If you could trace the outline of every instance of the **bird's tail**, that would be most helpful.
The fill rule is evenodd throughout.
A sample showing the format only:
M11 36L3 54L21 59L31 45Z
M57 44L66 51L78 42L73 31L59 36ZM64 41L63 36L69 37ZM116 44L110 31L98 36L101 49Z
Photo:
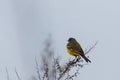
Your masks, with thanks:
M92 63L91 62L86 56L82 56L84 60L88 63L88 62Z

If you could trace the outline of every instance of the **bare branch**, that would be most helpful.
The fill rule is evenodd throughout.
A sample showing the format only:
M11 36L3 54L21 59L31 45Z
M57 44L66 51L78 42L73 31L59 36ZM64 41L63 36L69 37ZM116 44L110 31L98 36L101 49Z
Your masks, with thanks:
M85 52L85 55L91 51L98 43L98 41L89 49L87 49L89 50Z
M18 79L18 80L22 80L19 75L15 67L15 72Z
M8 67L6 67L7 79L8 80L10 80L9 75L7 68Z
M78 60L73 59L75 60L73 60L68 62L67 64L63 69L58 79L59 80L65 75L65 73L69 72L72 67L74 67L77 62L80 62L80 58L78 58Z
M69 74L69 71L67 77L65 80L73 80L73 78L77 76L79 73L79 68L80 70L79 66L78 68L74 74L72 75Z
M36 58L35 56L36 67L38 78L40 80L41 80L39 68L38 63L36 59Z
M45 80L45 78L48 80L49 80L48 72L49 70L48 65L44 70L43 80Z

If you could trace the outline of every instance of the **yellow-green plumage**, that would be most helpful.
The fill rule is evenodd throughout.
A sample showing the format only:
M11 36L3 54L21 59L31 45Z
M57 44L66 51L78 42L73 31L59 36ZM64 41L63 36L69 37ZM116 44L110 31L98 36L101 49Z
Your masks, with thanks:
M80 56L80 54L76 53L75 52L70 50L67 48L67 51L70 55L75 56Z
M67 47L67 52L71 55L76 56L80 56L80 53L76 52L75 53L75 49L77 52L77 50L81 50L81 49L80 45L76 42L72 41L74 42L68 42Z
M80 56L85 59L86 62L91 62L84 54L84 53L79 43L73 38L69 38L68 42L66 46L67 51L70 55L75 56Z

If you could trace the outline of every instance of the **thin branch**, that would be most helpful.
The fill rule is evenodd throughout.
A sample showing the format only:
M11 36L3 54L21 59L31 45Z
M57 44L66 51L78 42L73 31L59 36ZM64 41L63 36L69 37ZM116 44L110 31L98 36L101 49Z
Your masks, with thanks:
M69 76L68 80L72 79L73 80L73 77L76 77L79 73L79 69L81 68L78 68L74 74L70 76Z
M9 75L7 68L8 67L6 67L7 79L8 80L10 80Z
M59 80L64 76L64 74L68 72L69 70L70 72L70 68L75 65L78 61L74 59L74 60L68 62L66 66L61 73L58 79Z
M56 80L57 76L57 75L56 72L57 74L56 70L57 70L56 66L56 62L57 62L55 58L53 58L53 66L52 71L54 79L55 80Z
M61 74L62 70L58 57L57 59L54 59L55 63L56 67L55 65L56 69L57 70L58 70Z
M15 72L18 79L18 80L22 80L19 75L15 67Z
M35 56L36 67L38 78L40 80L41 80L39 68L38 63L36 59L36 58Z
M85 55L89 53L98 43L98 41L89 49L87 49L89 50L85 52Z
M46 80L50 80L49 79L48 73L49 69L47 65L46 68L43 70L45 71L43 76L43 80L45 80L46 77Z

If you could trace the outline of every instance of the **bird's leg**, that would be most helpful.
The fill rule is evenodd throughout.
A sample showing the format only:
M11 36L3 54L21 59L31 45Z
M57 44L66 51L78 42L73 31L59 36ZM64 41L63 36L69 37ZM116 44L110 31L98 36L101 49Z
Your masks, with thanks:
M76 61L79 61L79 56L77 56L76 59Z
M75 56L75 57L74 61L77 62L75 61L79 61L79 56Z

